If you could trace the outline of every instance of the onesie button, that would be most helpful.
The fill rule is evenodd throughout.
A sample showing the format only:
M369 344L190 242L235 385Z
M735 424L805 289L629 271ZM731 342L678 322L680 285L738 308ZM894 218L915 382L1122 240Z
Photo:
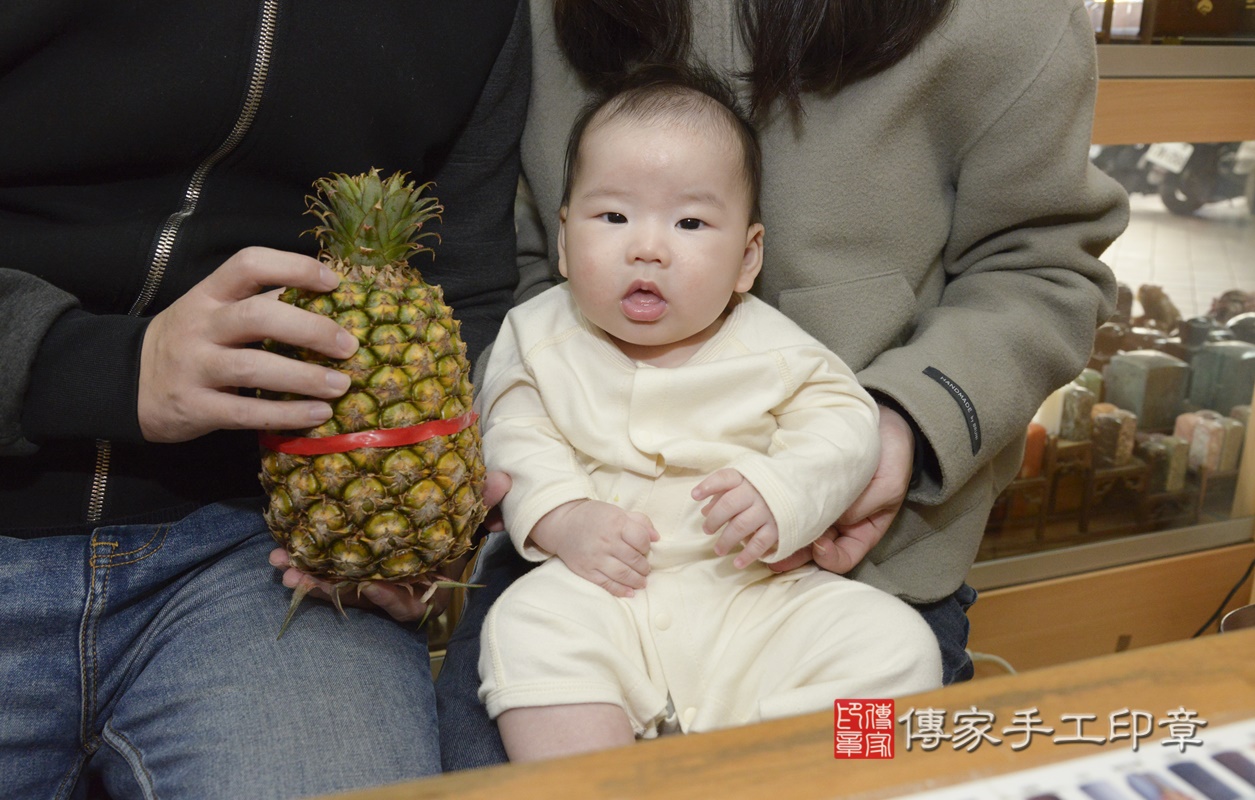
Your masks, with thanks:
M692 724L697 715L698 711L695 707L689 707L682 712L681 721L683 728L687 730Z
M670 628L672 621L671 615L667 612L661 612L655 616L654 623L656 628L664 631Z

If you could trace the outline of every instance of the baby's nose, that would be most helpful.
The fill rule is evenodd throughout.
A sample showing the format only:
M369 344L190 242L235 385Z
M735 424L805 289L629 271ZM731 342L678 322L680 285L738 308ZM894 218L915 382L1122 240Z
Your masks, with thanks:
M629 252L630 260L635 263L644 263L665 264L668 259L668 250L664 236L653 226L640 226L632 240Z

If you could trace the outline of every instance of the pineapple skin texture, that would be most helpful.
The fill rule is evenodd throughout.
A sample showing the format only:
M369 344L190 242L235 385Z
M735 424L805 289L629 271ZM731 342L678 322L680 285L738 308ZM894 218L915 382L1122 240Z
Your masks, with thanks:
M329 582L418 581L471 549L473 534L487 513L482 498L485 472L477 423L457 433L403 446L363 448L343 453L303 456L262 449L261 481L270 499L264 516L276 541L289 552L294 567ZM335 361L311 351L268 342L267 349L344 372L352 379L349 391L333 404L334 416L322 425L292 434L313 438L363 431L408 427L429 421L455 418L471 410L470 368L459 327L438 286L428 285L404 265L373 268L334 260L328 265L343 276L340 286L328 294L287 290L280 299L331 318L359 339L359 351L347 360Z

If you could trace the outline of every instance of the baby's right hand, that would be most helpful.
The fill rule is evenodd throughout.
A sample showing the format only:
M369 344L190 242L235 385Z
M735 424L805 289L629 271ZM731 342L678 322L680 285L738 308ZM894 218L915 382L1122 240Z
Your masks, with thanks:
M648 517L638 512L628 512L612 504L593 500L579 500L567 503L549 512L533 528L530 538L539 547L558 556L574 573L600 586L617 597L633 597L635 589L644 589L650 569L648 556L651 544L660 538Z

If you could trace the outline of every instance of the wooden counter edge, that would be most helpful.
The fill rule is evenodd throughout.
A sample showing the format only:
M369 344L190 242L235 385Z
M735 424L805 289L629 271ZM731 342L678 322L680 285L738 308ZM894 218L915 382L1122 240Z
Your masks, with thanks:
M837 760L833 758L832 713L820 713L701 735L668 737L626 748L539 764L505 765L336 795L337 800L425 800L431 798L577 798L758 797L780 794L794 798L881 798L1033 767L1128 746L1127 742L1102 745L1052 744L1049 739L1014 752L1007 736L999 747L986 745L973 752L949 749L904 751L903 726L897 726L898 752L893 760ZM1159 718L1180 707L1192 710L1213 727L1255 716L1255 629L1151 647L1009 676L982 679L896 700L898 716L909 709L986 710L997 714L996 733L1019 711L1037 707L1046 722L1058 725L1061 714L1095 714L1099 721L1085 735L1104 734L1103 719L1121 709L1144 710Z

